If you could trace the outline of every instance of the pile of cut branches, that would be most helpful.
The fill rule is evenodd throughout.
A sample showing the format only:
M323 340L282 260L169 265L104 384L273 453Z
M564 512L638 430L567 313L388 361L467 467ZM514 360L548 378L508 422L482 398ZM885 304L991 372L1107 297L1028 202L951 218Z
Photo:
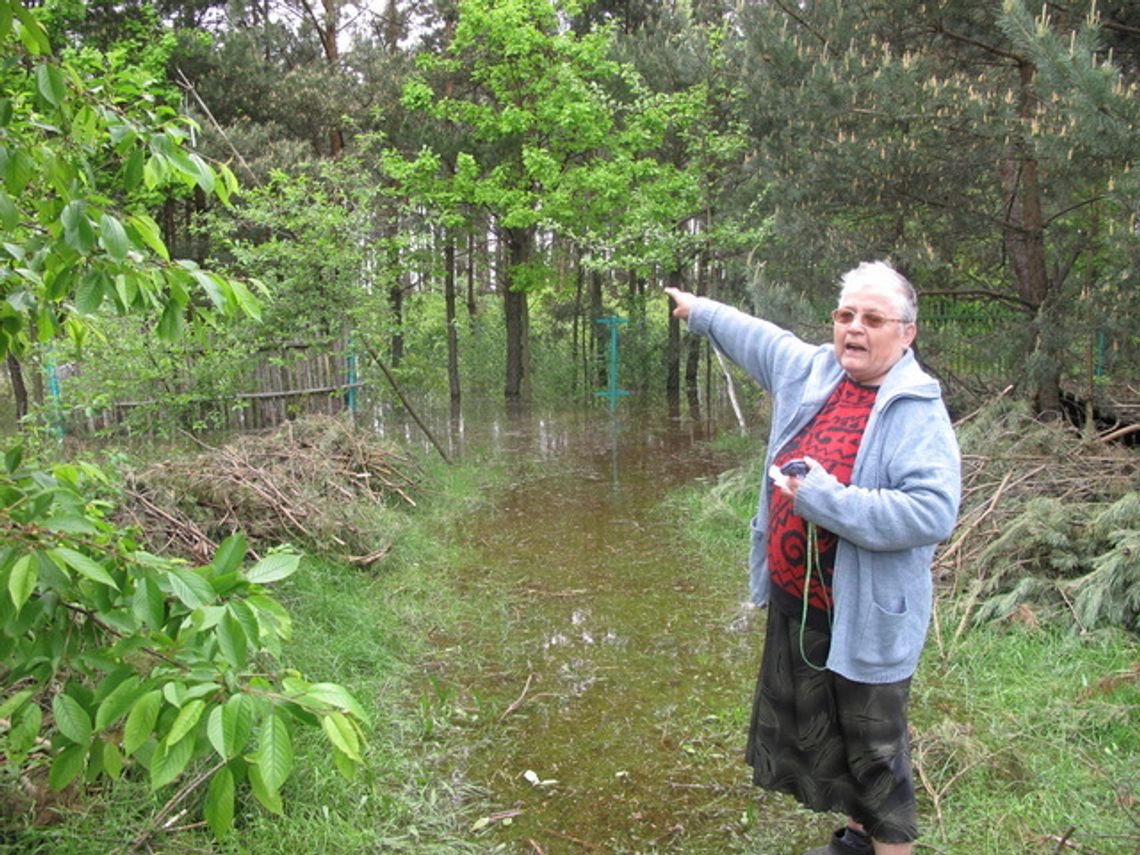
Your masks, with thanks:
M187 460L169 460L125 475L126 500L120 512L143 531L149 549L160 554L178 555L198 563L207 562L222 539L239 530L245 534L253 550L289 542L366 565L384 556L392 540L395 515L384 510L398 504L414 505L412 463L345 419L312 415L284 425L270 433L245 436L220 448L211 448Z
M970 621L1018 616L1034 622L1047 614L1066 614L1083 630L1099 624L1114 624L1140 630L1140 458L1134 450L1079 433L1066 423L1036 421L1025 404L1000 398L960 422L958 432L963 454L963 500L958 527L952 540L941 550L935 568L946 590L965 603L958 635Z

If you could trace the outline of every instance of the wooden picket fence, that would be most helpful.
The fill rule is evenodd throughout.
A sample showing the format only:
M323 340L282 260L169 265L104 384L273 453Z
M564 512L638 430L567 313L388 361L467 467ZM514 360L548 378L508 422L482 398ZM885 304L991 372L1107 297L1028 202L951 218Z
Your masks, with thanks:
M289 419L309 414L335 415L351 407L357 392L363 385L358 379L358 359L344 340L317 342L289 342L259 350L242 373L239 389L218 394L196 390L191 379L194 374L189 365L183 377L167 381L174 389L161 397L115 400L97 409L88 408L82 413L72 413L67 426L68 433L88 433L126 428L145 431L174 423L189 428L206 427L212 430L255 430L274 427Z

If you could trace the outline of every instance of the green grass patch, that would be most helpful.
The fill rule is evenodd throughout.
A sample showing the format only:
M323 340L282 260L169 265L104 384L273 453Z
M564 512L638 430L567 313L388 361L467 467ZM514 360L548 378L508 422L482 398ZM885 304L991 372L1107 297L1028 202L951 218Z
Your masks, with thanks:
M1056 851L1062 838L1098 853L1134 853L1140 844L1135 803L1140 787L1136 758L1140 757L1140 648L1134 635L1115 629L1082 636L1066 628L1043 628L1018 624L987 624L969 631L956 648L942 656L931 644L916 680L911 712L916 766L922 771L923 807L928 839L941 850L990 853ZM959 848L960 841L973 841L973 849Z

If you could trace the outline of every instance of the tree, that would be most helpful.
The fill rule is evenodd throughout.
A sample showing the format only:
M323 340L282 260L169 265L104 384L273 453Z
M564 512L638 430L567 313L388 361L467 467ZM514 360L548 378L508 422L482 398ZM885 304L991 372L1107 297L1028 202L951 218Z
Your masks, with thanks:
M156 792L183 781L172 805L205 784L204 817L219 836L232 827L237 789L247 782L255 797L270 811L281 811L280 788L293 770L293 726L318 726L326 734L339 769L349 776L361 761L363 710L344 688L267 670L290 631L289 617L267 587L297 571L300 555L279 549L248 566L246 540L238 534L225 541L207 565L197 567L145 552L134 532L111 522L111 484L101 468L77 462L35 469L18 445L6 451L0 473L0 676L4 691L0 715L9 724L0 741L10 771L47 760L51 786L60 790L78 779L115 778L141 766ZM108 55L53 56L44 26L17 0L0 0L0 219L5 235L0 280L0 356L18 356L65 333L81 343L88 319L100 311L136 312L156 318L155 335L171 339L208 308L257 316L258 308L250 284L172 257L148 208L171 184L226 201L238 185L227 168L209 164L185 146L189 129L140 71Z
M750 117L760 156L753 159L757 184L768 185L776 216L773 238L764 249L770 273L818 293L822 268L833 272L867 254L895 256L925 293L946 292L1001 301L1025 318L1018 335L1005 337L1031 352L1024 379L1042 411L1059 411L1060 381L1073 356L1067 347L1090 322L1082 300L1082 271L1096 259L1098 286L1129 300L1125 282L1135 280L1135 247L1110 246L1106 230L1089 229L1088 214L1135 210L1136 186L1130 170L1138 155L1135 69L1115 65L1104 48L1098 18L1046 3L1035 20L1021 0L1009 0L1000 11L989 3L897 3L870 17L840 2L752 6L744 19Z
M686 14L663 18L657 30L641 32L618 43L619 52L637 66L642 80L652 81L653 93L641 96L642 109L668 118L668 129L655 150L656 168L638 181L628 210L615 220L611 228L620 236L618 262L635 266L654 265L664 273L671 285L711 295L717 281L727 279L726 271L741 255L762 241L766 224L757 212L754 198L741 198L741 160L750 142L742 115L744 100L732 48L732 25L719 19L701 24ZM666 374L666 394L671 406L679 404L682 348L679 323L670 313ZM689 401L697 403L701 342L690 337L685 372ZM730 293L717 295L730 300Z
M525 397L528 381L529 293L542 286L547 272L535 252L535 233L541 225L582 224L582 203L601 200L621 187L605 187L606 159L616 127L616 112L606 87L618 79L622 69L607 57L611 38L605 29L578 36L566 29L563 14L574 8L547 0L461 1L455 33L443 56L422 54L423 74L406 86L404 105L463 128L471 144L450 163L435 150L425 149L411 162L394 155L387 166L415 198L426 200L434 210L460 215L466 205L491 215L505 256L499 279L507 334L505 394L510 401ZM438 82L444 74L459 74L469 88L440 96Z

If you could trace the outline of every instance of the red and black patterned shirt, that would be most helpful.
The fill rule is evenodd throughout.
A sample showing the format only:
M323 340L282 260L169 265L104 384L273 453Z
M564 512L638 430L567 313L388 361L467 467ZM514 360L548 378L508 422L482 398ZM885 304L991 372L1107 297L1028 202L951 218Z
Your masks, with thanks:
M812 421L781 449L774 461L778 467L796 458L811 457L843 484L849 484L856 456L878 389L861 385L845 377ZM768 554L769 571L772 583L772 605L797 618L801 616L807 552L807 528L805 520L793 513L793 500L774 487L770 496ZM832 601L832 578L837 540L833 533L817 527L818 563L819 571L813 571L809 589L807 624L827 631Z

